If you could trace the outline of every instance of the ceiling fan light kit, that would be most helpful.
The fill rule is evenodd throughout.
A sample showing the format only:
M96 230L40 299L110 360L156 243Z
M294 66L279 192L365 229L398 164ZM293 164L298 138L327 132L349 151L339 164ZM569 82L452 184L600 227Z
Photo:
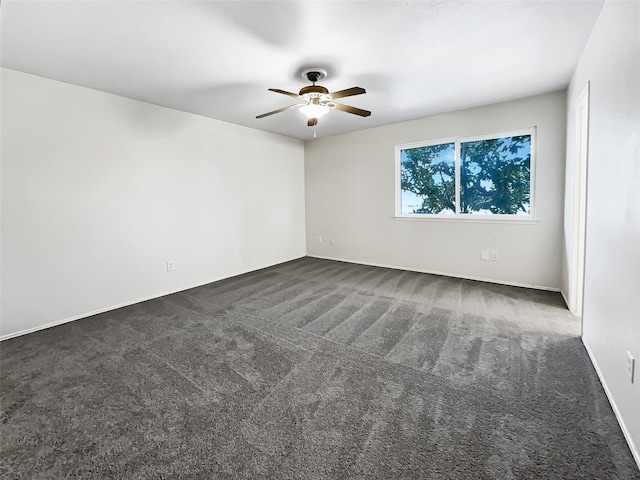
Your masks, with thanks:
M319 98L311 98L309 103L300 107L298 110L309 118L314 118L319 119L324 115L329 112L330 108L327 104L321 104Z
M301 100L301 103L294 104L286 107L257 116L256 118L262 118L291 109L296 108L308 118L307 126L314 126L318 124L318 119L327 113L332 109L335 109L364 117L370 116L372 112L333 102L334 99L363 94L367 91L360 87L356 87L334 92L330 92L324 87L315 83L327 77L327 71L321 68L313 67L302 71L301 75L313 84L303 87L298 94L278 89L268 89L271 91L289 96Z

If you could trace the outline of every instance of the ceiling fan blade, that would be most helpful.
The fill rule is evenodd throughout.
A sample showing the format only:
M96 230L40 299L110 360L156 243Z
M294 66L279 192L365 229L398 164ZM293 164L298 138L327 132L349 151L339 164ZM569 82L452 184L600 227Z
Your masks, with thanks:
M309 127L317 125L318 121L318 119L316 118L309 118L308 121L308 125Z
M328 96L332 99L342 98L344 97L365 94L366 90L360 87L354 87L347 89L329 93Z
M274 92L279 93L293 97L298 99L303 97L298 94L286 91L279 89L274 89L270 88L269 91L273 91Z
M349 113L355 114L360 116L367 117L371 115L371 112L369 111L346 105L334 103L328 105L333 105L332 108L343 111Z
M301 105L302 104L294 104L277 110L266 113L256 116L256 119L264 118L265 117L278 113L297 107Z

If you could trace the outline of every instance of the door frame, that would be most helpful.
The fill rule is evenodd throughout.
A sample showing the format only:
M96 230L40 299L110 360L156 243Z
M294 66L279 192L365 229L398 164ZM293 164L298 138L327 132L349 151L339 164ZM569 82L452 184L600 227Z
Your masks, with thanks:
M573 206L572 211L573 217L572 222L573 226L572 233L572 257L570 275L570 290L569 295L571 312L582 318L584 301L584 290L586 239L587 207L588 142L589 138L589 82L587 82L574 106L574 129L575 135L574 139L573 166Z

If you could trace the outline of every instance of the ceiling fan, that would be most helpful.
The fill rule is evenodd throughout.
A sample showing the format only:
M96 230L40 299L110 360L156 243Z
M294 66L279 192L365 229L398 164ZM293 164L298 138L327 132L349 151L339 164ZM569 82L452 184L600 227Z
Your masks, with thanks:
M302 72L302 76L312 82L312 85L303 87L298 94L278 89L270 89L268 90L290 96L302 101L296 104L292 105L257 116L257 119L262 118L291 109L297 108L308 117L307 126L314 126L318 124L318 119L327 113L332 109L338 110L364 117L370 116L371 112L369 111L333 102L333 100L350 96L358 95L366 93L365 89L358 87L354 87L347 89L334 92L330 92L325 88L315 83L325 78L327 74L326 70L316 67L306 69Z

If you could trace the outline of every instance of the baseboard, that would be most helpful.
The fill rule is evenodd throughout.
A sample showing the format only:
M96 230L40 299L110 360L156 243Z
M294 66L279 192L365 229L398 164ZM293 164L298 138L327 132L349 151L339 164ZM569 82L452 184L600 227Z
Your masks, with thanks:
M591 349L585 341L584 337L581 337L582 342L592 363L614 413L629 447L633 457L639 469L640 469L640 454L629 432L613 397Z
M560 289L560 292L563 299L567 308L568 309L570 310L568 297L567 296L564 291L565 290Z
M215 278L202 283L195 284L129 301L95 310L34 327L0 336L0 342L6 340L38 331L50 328L77 320L157 298L176 293L225 279L270 267L279 264L274 264L252 270L243 271L229 277ZM307 255L309 257L386 268L438 275L512 286L559 292L561 292L566 301L564 294L560 289L538 285L526 284L515 282L509 282L479 277L462 275L423 269L412 269L392 265L367 262L359 262L338 258L315 255ZM298 259L294 258L280 263L284 263Z
M313 258L324 259L356 264L372 266L400 270L437 275L471 280L510 286L557 292L562 292L559 288L550 287L538 285L504 281L493 279L458 274L431 270L408 268L385 264L381 264L369 262L346 260L346 259L307 254L307 256Z
M231 276L216 278L203 282L148 296L95 310L34 327L0 336L0 342L38 331L50 328L74 321L121 308L135 304L169 295L194 288L248 273L255 272L278 265L282 263L286 263L304 257L299 257L285 261L249 270L240 272Z
M0 341L6 340L31 333L50 328L77 320L128 306L161 297L207 284L213 282L207 282L195 285L149 296L140 298L115 305L106 307L77 315L27 329L0 336Z

